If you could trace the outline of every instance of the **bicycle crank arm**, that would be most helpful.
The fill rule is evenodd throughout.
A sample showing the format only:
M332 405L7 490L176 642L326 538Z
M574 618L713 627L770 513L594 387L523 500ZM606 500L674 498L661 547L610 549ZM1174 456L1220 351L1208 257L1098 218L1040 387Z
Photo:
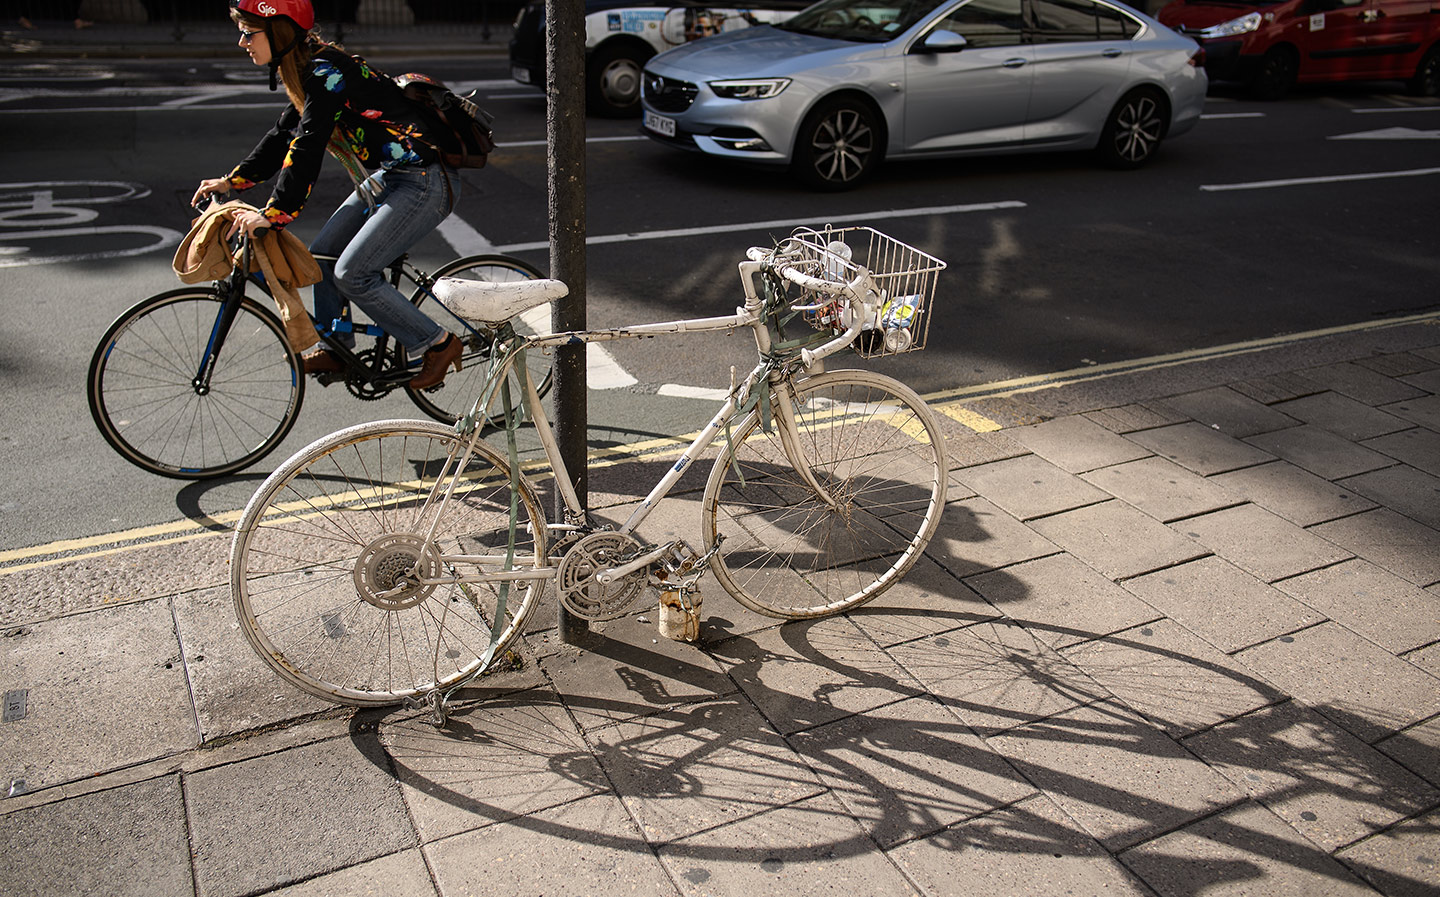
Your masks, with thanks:
M608 585L652 564L668 553L674 547L672 543L657 548L622 565L608 568L599 571L594 575L595 580L603 585Z

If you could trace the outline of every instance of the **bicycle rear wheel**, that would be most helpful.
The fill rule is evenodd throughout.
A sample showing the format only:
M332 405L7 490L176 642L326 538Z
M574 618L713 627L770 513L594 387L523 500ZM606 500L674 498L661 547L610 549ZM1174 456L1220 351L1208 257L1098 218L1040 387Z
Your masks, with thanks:
M545 518L530 482L520 477L518 492L512 490L508 462L481 440L464 471L440 478L448 458L458 465L466 444L449 425L428 421L378 421L351 427L316 441L283 464L256 491L237 526L231 554L231 585L238 620L253 649L282 677L310 694L343 704L375 707L463 682L481 667L499 611L500 585L435 581L479 571L479 560L464 561L456 555L504 555L513 537L513 569L541 567L545 559ZM510 582L493 658L500 661L543 589L543 579ZM435 495L438 480L441 492L453 482L454 491L442 507ZM442 514L434 541L425 538L437 513ZM518 513L511 529L511 495L516 495ZM432 584L414 582L415 570Z
M707 547L723 539L710 567L723 587L744 605L763 614L788 619L812 618L844 611L872 599L894 583L914 564L936 529L945 503L947 470L942 438L923 400L897 380L867 371L846 370L823 373L793 384L797 448L819 484L835 502L827 503L803 478L784 449L778 422L766 433L759 412L751 412L733 429L733 439L714 464L704 495L702 527Z
M412 300L433 319L462 339L465 344L461 371L449 374L441 385L425 391L407 390L412 400L426 414L438 420L452 422L470 411L488 376L488 364L491 354L492 334L458 318L421 290ZM447 277L500 283L542 278L543 274L539 269L522 260L502 255L477 255L454 260L433 273L435 278ZM549 392L552 379L552 361L549 355L538 349L526 353L526 362L541 398ZM551 310L549 304L526 312L512 322L517 333L526 336L552 332L550 324ZM498 412L488 417L486 422L496 427L503 423ZM518 398L519 379L512 377L511 384Z
M235 473L263 457L285 438L297 418L304 395L304 377L278 316L248 297L243 297L204 388L197 386L200 370L212 343L224 302L213 289L189 288L153 295L122 314L109 328L93 354L86 382L90 411L103 437L126 459L149 472L180 479L200 479Z

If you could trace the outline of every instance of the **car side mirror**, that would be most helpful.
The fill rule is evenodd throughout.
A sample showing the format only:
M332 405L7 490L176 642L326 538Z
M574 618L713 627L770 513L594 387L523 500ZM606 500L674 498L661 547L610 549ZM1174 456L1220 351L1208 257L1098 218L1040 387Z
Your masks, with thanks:
M968 46L968 41L961 35L952 31L941 29L937 29L929 34L916 49L921 52L944 53L958 52Z

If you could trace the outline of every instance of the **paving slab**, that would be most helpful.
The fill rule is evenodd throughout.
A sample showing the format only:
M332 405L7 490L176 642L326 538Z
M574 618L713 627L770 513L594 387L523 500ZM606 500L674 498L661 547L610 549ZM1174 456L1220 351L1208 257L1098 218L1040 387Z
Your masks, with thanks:
M896 646L889 652L934 695L978 733L988 736L1110 697L1110 694L1027 628L1010 621L994 621Z
M605 770L650 843L664 843L813 796L824 790L814 774L746 700L730 699L686 706L590 732L590 740Z
M1273 455L1284 459L1325 479L1336 480L1376 470L1393 465L1395 460L1386 455L1363 447L1322 427L1307 425L1250 437L1246 442Z
M1417 396L1422 393L1419 389L1380 373L1350 362L1305 369L1298 372L1301 377L1370 405L1376 405Z
M1132 846L1237 802L1243 796L1239 790L1158 729L1118 704L1101 701L991 737L989 744L1012 762L1020 772L1112 852Z
M714 650L732 679L782 735L857 714L921 693L919 684L851 621L842 617L787 626L728 641Z
M1153 457L1088 472L1082 476L1085 480L1162 522L1167 522L1208 512L1241 503L1245 493L1228 489L1217 479L1202 478L1163 458Z
M0 772L6 783L20 782L19 791L34 790L184 751L199 743L189 688L168 602L156 599L57 619L7 630L1 642L5 651L0 670L7 702L23 700L23 716L7 709L7 720L0 723Z
M1332 621L1249 648L1236 655L1239 660L1283 691L1299 699L1370 744L1440 712L1440 680Z
M1028 454L1030 450L1017 442L1003 432L975 433L965 432L946 438L947 457L952 470Z
M929 697L917 697L794 735L790 742L859 823L882 848L931 834L956 822L1003 807L1034 793L1035 789L958 718Z
M611 794L602 794L530 815L511 824L473 831L426 845L423 850L432 867L441 897L470 897L482 894L512 895L531 894L549 897L591 897L598 894L625 894L640 897L676 897L679 893L652 851L639 834L621 802Z
M1210 553L1209 549L1121 502L1108 502L1035 521L1033 525L1037 532L1111 579L1117 580L1139 575L1192 560Z
M1283 696L1212 646L1170 620L1161 620L1062 651L1062 655L1130 708L1174 737L1182 737L1282 700Z
M1161 402L1151 402L1132 404L1102 409L1085 413L1084 417L1115 433L1123 434L1189 421L1189 417Z
M1440 475L1440 432L1421 427L1413 428L1363 441L1363 445L1432 475Z
M1198 893L1211 897L1257 897L1261 895L1305 895L1309 897L1373 897L1373 891L1340 863L1312 844L1263 807L1248 802L1122 853L1120 859L1162 897L1192 897Z
M1440 478L1403 464L1346 479L1340 485L1353 490L1378 503L1433 529L1440 530Z
M848 614L849 618L882 648L954 629L997 616L998 612L978 594L927 557L922 557L902 579L875 599Z
M291 886L268 892L264 897L434 897L438 894L420 849L409 849L350 867Z
M1428 395L1422 397L1398 402L1380 407L1380 410L1434 431L1440 431L1440 395Z
M1266 376L1252 378L1230 384L1231 388L1242 394L1265 404L1272 404L1325 391L1324 386L1290 371L1286 371Z
M962 577L1059 552L1058 547L987 500L979 497L947 503L936 533L923 553L955 576Z
M0 892L10 897L53 897L64 894L122 897L194 893L180 777L172 775L58 802L0 815L0 843L4 843L5 862L0 863Z
M1274 462L1217 475L1208 480L1236 494L1243 495L1255 504L1299 526L1306 527L1376 508L1376 503L1286 461Z
M1375 564L1416 585L1425 586L1440 582L1440 531L1386 508L1379 508L1374 510L1314 527L1311 532Z
M1336 392L1326 392L1280 403L1272 407L1307 424L1312 424L1351 441L1359 441L1405 429L1410 424L1401 418Z
M1215 428L1228 435L1239 438L1294 426L1299 422L1284 412L1283 407L1266 405L1225 386L1170 397L1165 400L1166 405L1205 425Z
M1402 377L1437 369L1436 363L1411 352L1403 351L1365 358L1354 359L1356 364L1390 377Z
M1400 377L1403 382L1430 394L1440 394L1440 366L1427 371L1404 375ZM1440 349L1433 348L1428 351L1433 353L1440 352Z
M239 628L229 587L218 587L180 594L173 601L176 624L191 685L201 740L210 741L336 708L335 704L307 694L288 683L260 659Z
M1403 822L1387 831L1338 852L1337 857L1388 897L1432 897L1438 889L1436 883L1440 878L1440 812L1434 812Z
M1301 834L1331 853L1440 803L1440 791L1363 741L1306 707L1290 702L1229 722L1185 741L1187 747Z
M591 627L592 636L583 647L568 647L540 661L540 665L583 728L653 713L682 703L707 700L735 689L719 665L698 646L659 637L653 611L643 623L637 615Z
M1208 557L1125 581L1124 587L1164 614L1227 654L1324 621L1322 615L1220 557Z
M1435 785L1440 786L1440 715L1413 726L1376 743L1377 748L1410 770Z
M1158 454L1201 476L1207 476L1254 465L1273 460L1275 455L1200 423L1188 422L1132 434L1128 438Z
M1356 559L1276 583L1278 588L1393 653L1399 654L1440 640L1440 605L1431 594L1367 561Z
M1080 478L1035 455L1026 456L956 471L953 477L965 487L982 496L1021 521L1044 516L1107 500L1110 496Z
M1244 505L1185 520L1171 526L1174 530L1206 546L1215 553L1264 581L1271 582L1333 564L1353 556L1349 552L1256 505Z
M198 772L186 778L186 800L198 897L234 897L283 886L396 852L418 843L396 783L388 771L388 760L373 737L366 739L333 739Z
M426 842L536 812L607 790L610 786L571 719L552 693L532 691L472 704L451 715L445 729L436 729L424 715L382 724L379 738L395 769L404 799L422 842Z
M824 794L660 847L657 853L684 895L808 895L817 893L910 895L915 893L901 874L873 845L861 828L831 794Z
M898 847L890 857L933 897L969 897L974 894L1021 895L1102 894L1117 897L1150 897L1151 892L1089 835L1043 794L960 824L934 836Z
M1057 466L1072 473L1079 473L1097 468L1139 459L1150 454L1134 443L1081 416L1070 416L1013 430L1009 433L1014 439Z
M1088 640L1154 620L1159 616L1154 609L1070 555L1056 555L970 578L967 582L1008 617L1025 625L1039 638L1056 647Z

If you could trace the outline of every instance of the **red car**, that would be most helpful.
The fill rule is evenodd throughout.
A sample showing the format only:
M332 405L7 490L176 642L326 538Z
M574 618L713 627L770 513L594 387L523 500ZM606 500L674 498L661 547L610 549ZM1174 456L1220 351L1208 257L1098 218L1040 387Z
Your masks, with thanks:
M1206 71L1212 80L1245 82L1260 98L1274 99L1284 95L1294 84L1362 80L1407 80L1412 93L1431 96L1440 94L1440 0L1229 0L1174 0L1159 11L1158 21L1199 41L1206 50Z

